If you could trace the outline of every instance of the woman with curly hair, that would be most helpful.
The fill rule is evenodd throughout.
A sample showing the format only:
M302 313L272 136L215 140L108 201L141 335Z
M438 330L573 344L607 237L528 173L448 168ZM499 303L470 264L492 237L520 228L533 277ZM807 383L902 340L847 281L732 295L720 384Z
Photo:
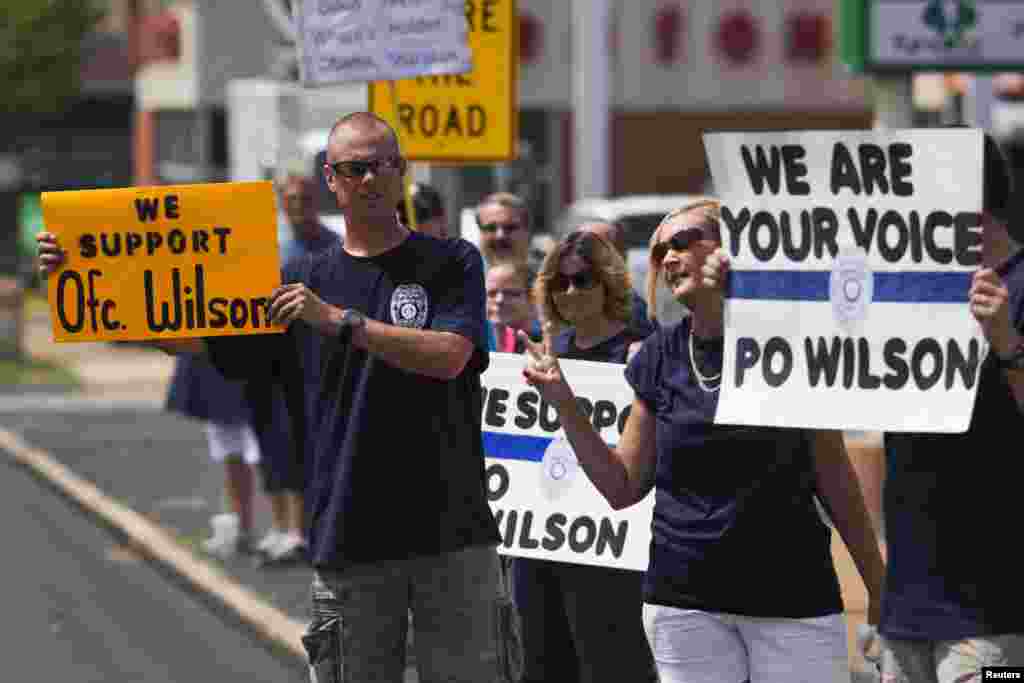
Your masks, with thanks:
M656 680L656 671L639 615L642 572L529 558L515 558L512 565L513 596L520 614L524 661L522 683L576 681L585 683ZM639 348L638 339L630 328L633 304L632 289L626 263L606 239L588 232L575 232L567 236L546 256L534 285L534 300L539 303L542 318L550 331L563 330L550 343L561 358L625 364L631 347Z

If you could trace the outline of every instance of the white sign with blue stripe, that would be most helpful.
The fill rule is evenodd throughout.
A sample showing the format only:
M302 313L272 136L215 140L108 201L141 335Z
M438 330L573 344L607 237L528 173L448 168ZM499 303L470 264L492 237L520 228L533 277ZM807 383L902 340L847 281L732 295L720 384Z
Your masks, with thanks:
M483 430L488 498L502 537L499 552L509 555L645 571L649 552L653 494L626 510L614 511L580 468L553 409L522 378L526 356L492 352L489 369L481 376L484 387ZM635 395L624 378L624 365L568 360L559 362L584 411L607 442L616 445Z
M721 208L722 243L733 264L727 292L723 377L716 419L718 423L888 431L961 432L967 428L973 407L980 364L989 349L967 305L971 276L982 260L982 132L971 128L879 131L824 131L772 133L717 133L705 135L704 142Z

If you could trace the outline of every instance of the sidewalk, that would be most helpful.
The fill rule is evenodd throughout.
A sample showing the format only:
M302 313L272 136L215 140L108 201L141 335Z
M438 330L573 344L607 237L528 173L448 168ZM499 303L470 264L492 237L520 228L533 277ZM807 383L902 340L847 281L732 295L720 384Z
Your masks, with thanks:
M79 394L83 398L94 398L106 401L162 405L174 365L174 358L160 351L129 343L54 343L47 310L32 305L26 315L23 342L25 351L28 355L59 362L71 369L82 379L83 387Z
M10 425L30 445L46 451L64 466L134 512L104 517L104 521L140 544L153 543L157 558L187 588L246 625L276 650L301 658L298 629L308 618L309 567L256 568L251 558L243 557L223 563L204 557L198 543L209 534L209 517L219 511L223 469L208 458L201 425L163 412L162 405L175 360L161 352L129 344L55 344L50 340L49 320L45 311L35 311L26 325L25 348L29 354L61 361L81 376L84 385L73 402L80 407L94 404L96 409L75 413L55 402L47 418L37 413L5 417L3 426ZM833 534L833 551L847 609L852 654L856 626L864 621L867 597L846 548ZM257 494L256 521L257 535L269 525L269 511L265 498ZM161 548L154 535L138 530L149 523L166 533L175 549ZM856 655L850 655L856 680L863 680L864 662ZM43 479L60 476L39 471ZM416 680L411 670L405 680ZM779 558L763 558L767 561L785 561Z

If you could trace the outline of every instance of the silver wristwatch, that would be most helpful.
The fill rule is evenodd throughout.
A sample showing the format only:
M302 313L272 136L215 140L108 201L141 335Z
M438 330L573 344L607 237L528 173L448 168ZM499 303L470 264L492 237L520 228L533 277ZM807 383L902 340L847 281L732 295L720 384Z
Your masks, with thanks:
M358 311L353 309L346 309L343 314L341 320L342 329L349 328L354 332L361 328L365 327L366 323L366 319L364 315Z

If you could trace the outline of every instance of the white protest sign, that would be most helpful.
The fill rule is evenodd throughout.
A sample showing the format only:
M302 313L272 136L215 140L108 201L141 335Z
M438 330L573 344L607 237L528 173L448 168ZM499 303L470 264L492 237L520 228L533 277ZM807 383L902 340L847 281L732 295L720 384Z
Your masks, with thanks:
M637 504L621 511L614 511L581 470L561 428L557 414L522 378L525 356L492 352L490 366L481 378L486 392L483 414L484 443L488 498L502 537L498 552L509 555L636 570L647 569L653 506L653 493ZM566 377L594 425L609 444L617 443L635 395L624 378L624 365L566 360L559 362Z
M981 261L982 132L968 129L884 131L709 134L703 139L722 206L722 241L733 263L727 303L723 376L716 423L890 431L963 432L973 409L979 368L988 348L967 303L971 277Z
M394 80L423 76L465 73L472 68L464 3L451 0L300 0L297 16L301 77L305 86L322 86L347 82Z

